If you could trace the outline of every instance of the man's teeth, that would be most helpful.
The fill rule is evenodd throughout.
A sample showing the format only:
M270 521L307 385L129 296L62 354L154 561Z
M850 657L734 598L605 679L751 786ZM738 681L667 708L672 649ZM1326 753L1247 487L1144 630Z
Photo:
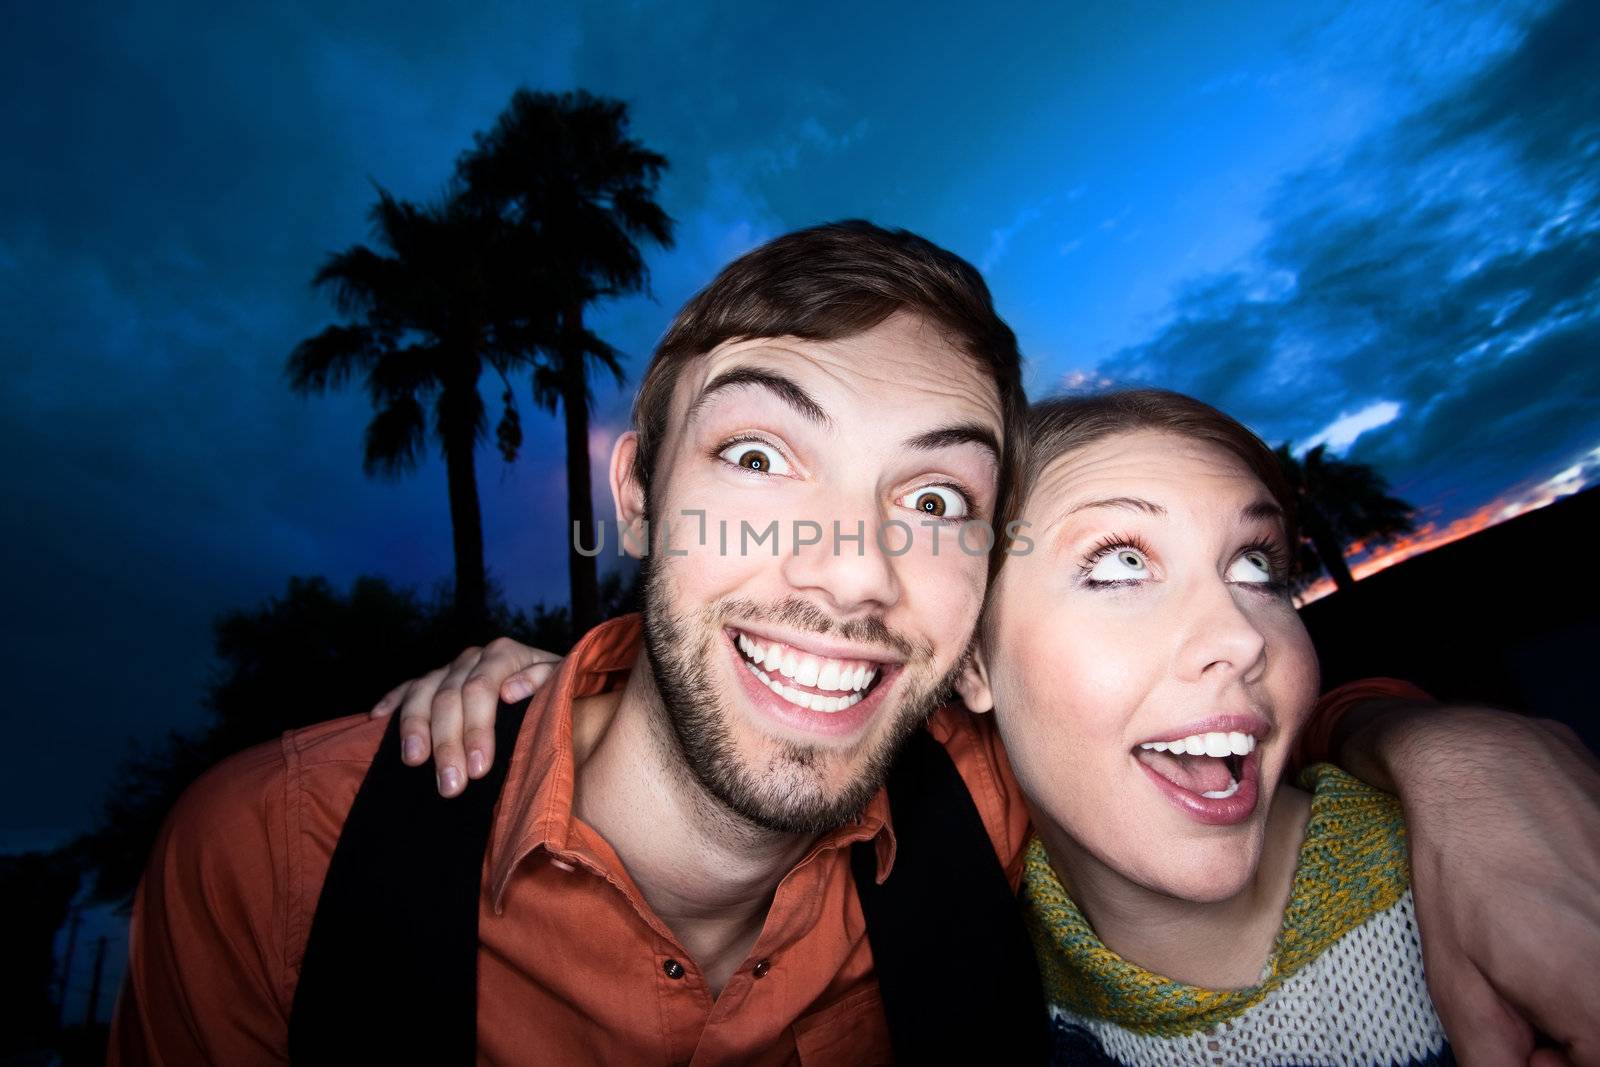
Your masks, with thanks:
M1203 755L1220 758L1232 755L1248 755L1256 745L1256 737L1238 732L1210 732L1173 740L1141 743L1140 748L1175 754Z
M854 705L862 699L864 694L856 692L847 696L829 697L798 690L791 686L781 684L753 664L747 662L746 665L758 679L787 701L806 709L829 713L841 711Z
M757 641L741 633L737 638L738 647L752 664L763 666L765 670L755 672L769 682L771 675L780 675L800 685L847 694L858 694L874 680L877 672L875 666L857 661L834 660L804 653L777 642ZM858 695L854 698L821 698L848 700L847 706L859 699Z

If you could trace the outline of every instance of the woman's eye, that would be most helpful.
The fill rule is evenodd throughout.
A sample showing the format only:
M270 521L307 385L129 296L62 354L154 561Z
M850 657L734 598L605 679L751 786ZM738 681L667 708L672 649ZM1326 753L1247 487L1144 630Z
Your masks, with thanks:
M916 490L900 498L899 504L930 517L941 518L965 518L968 512L966 500L959 492L949 487L933 486Z
M1271 562L1266 553L1258 550L1249 550L1240 555L1230 567L1227 573L1227 580L1238 583L1269 583L1273 581Z
M1150 573L1146 559L1138 550L1124 546L1112 550L1099 559L1087 575L1089 580L1104 582L1122 582L1140 580L1148 577Z
M731 445L718 454L720 459L733 465L762 474L786 475L791 472L788 463L775 448L742 440Z

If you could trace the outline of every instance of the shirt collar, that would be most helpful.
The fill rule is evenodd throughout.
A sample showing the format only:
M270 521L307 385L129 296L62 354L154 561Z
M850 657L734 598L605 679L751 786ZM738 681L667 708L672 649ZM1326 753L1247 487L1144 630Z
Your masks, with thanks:
M637 662L643 639L641 615L631 614L602 623L579 640L558 669L531 700L510 759L506 780L497 808L488 857L492 898L498 913L509 880L523 860L540 847L560 852L568 848L572 833L575 774L572 714L576 700L603 693L621 684ZM813 853L827 847L841 848L857 841L874 840L878 883L883 883L892 868L896 848L886 791L880 787L859 816L819 839Z

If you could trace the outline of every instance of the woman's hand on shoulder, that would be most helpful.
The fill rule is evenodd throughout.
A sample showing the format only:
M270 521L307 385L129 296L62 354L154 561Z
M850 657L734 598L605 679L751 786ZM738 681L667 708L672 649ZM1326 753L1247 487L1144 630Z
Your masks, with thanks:
M448 798L462 793L468 779L482 778L495 759L494 724L500 700L513 703L533 695L551 676L563 658L502 636L481 647L468 647L452 663L405 682L390 690L370 711L371 718L382 718L399 711L402 759L409 766L420 766L433 755L439 792Z

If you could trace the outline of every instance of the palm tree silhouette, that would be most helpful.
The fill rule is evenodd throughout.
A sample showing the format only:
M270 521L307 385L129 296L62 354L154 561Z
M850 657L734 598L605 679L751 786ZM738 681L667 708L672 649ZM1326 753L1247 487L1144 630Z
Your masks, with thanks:
M455 607L458 623L470 631L485 620L487 589L474 451L486 431L486 414L478 383L486 365L498 372L505 385L498 440L509 461L521 437L508 374L531 363L532 338L548 326L534 321L525 301L512 301L537 283L538 262L495 220L456 192L434 206L420 207L394 197L380 187L370 215L374 240L381 252L360 244L330 256L314 277L313 287L332 290L338 310L356 321L332 325L296 346L287 364L291 387L302 395L342 387L360 373L376 413L366 428L364 468L369 475L395 477L416 468L426 448L431 403L432 429L446 464L455 564Z
M585 326L585 311L596 299L645 290L649 277L637 240L646 239L671 248L673 222L655 200L657 183L668 161L629 136L627 105L583 92L552 94L519 89L490 132L475 136L475 146L458 161L457 173L468 194L536 249L545 269L538 285L523 293L531 319L549 315L555 324L533 376L533 400L548 411L563 408L570 528L587 546L596 544L588 446L591 394L589 363L609 372L620 384L625 379L617 352ZM598 622L599 598L595 558L578 553L569 548L569 579L574 633L581 634Z
M1300 554L1299 561L1303 575L1314 574L1317 565L1326 570L1339 590L1353 589L1355 582L1345 558L1345 546L1358 540L1374 546L1385 544L1414 529L1414 506L1389 494L1386 480L1371 466L1327 457L1324 444L1315 446L1297 460L1286 442L1274 452L1297 498L1299 525L1313 552Z

